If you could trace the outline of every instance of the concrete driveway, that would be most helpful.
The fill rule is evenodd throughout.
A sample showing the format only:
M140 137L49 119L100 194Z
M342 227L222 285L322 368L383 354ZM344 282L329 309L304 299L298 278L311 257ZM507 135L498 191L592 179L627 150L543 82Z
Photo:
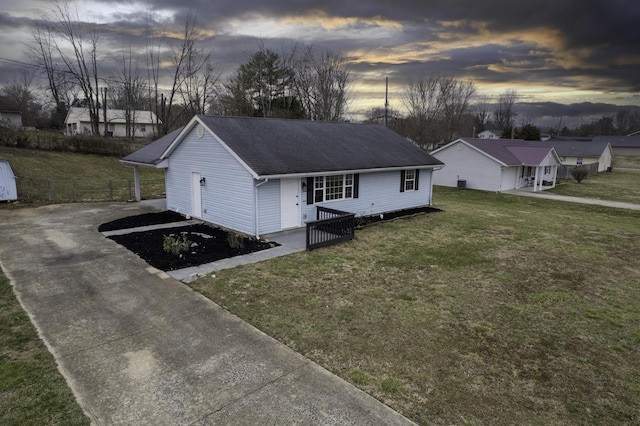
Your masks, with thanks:
M181 283L152 268L132 253L97 233L98 224L126 216L154 211L153 207L142 204L114 204L51 205L34 209L0 210L0 265L10 279L21 303L38 329L82 407L95 424L189 424L198 425L221 424L413 424L386 406L232 315Z

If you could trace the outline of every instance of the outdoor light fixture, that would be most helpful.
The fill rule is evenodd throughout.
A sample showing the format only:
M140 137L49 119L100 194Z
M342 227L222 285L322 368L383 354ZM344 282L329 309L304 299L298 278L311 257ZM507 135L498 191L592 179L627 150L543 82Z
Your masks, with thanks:
M206 183L206 178L204 177L202 177L199 182L200 182L200 186L204 187Z
M305 192L306 190L307 185L305 180L302 180L302 185L301 183L302 191Z

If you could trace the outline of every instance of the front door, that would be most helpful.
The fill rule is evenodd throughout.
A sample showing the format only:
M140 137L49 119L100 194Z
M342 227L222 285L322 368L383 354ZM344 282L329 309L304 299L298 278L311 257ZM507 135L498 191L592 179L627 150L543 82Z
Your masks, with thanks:
M201 181L201 176L200 172L191 172L191 216L195 218L202 218L202 199L201 186L200 179Z
M300 222L301 209L300 202L300 179L281 179L280 191L281 197L281 229L300 227Z

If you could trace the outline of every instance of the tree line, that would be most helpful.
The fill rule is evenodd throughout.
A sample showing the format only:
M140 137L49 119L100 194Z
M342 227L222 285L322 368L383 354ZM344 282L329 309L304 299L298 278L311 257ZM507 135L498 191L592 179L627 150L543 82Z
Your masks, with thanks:
M13 103L22 111L24 124L31 127L62 129L68 108L74 106L88 108L93 134L108 135L106 109L122 109L128 136L135 136L136 110L153 111L157 117L160 136L182 126L195 114L211 114L337 121L347 120L353 82L348 60L331 51L318 51L312 46L290 45L277 52L258 42L255 50L228 78L224 78L212 52L203 47L196 17L192 14L186 17L180 35L169 39L149 15L143 51L127 48L108 54L99 26L82 22L76 10L68 0L54 0L41 19L35 22L28 45L32 66L4 84L0 103ZM405 83L401 98L404 114L390 107L370 109L364 121L384 123L426 149L432 149L460 137L474 136L486 129L498 130L504 138L540 139L541 130L533 124L533 119L518 113L518 92L509 89L492 100L479 95L474 82L448 75L423 73ZM605 117L575 129L559 126L546 130L556 135L579 136L586 134L626 134L640 127L639 114L621 110L615 117ZM44 108L47 103L37 98L34 82L36 77L43 77L51 107Z
M350 71L346 60L333 52L318 52L312 47L295 45L279 54L259 43L258 47L230 78L224 80L211 52L202 47L196 17L192 14L187 16L180 36L168 39L150 17L144 54L129 48L110 55L106 54L99 26L82 22L76 9L67 0L55 0L42 18L34 24L28 49L34 68L39 71L47 83L47 91L53 105L50 122L52 128L61 128L68 108L74 106L88 108L92 134L107 134L106 109L119 109L124 111L128 137L135 133L135 112L139 110L153 111L156 115L161 134L165 134L184 124L195 114L218 114L297 118L335 121L344 119L349 99ZM24 72L24 79L3 85L6 96L20 93L11 99L24 108L26 95L33 104L33 72ZM27 120L37 122L31 114L27 114ZM105 62L111 66L111 71L105 71Z

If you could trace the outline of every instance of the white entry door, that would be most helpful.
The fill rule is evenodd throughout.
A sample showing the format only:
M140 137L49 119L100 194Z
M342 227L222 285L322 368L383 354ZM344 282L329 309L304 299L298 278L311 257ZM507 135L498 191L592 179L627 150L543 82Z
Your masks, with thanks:
M202 218L202 199L201 186L200 182L201 176L200 172L191 172L191 216L195 218Z
M284 229L296 227L300 227L300 217L301 213L300 198L300 179L281 179L280 193L281 195L281 201L280 205L281 209L281 228Z

